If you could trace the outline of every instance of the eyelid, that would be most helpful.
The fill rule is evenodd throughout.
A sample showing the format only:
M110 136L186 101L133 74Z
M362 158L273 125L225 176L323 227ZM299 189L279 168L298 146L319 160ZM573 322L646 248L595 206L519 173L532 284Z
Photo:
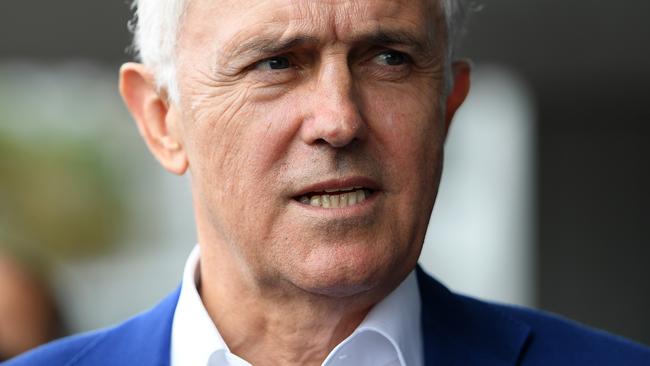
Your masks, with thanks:
M410 65L414 65L415 62L413 57L407 52L399 50L392 48L388 48L382 47L377 49L371 50L370 55L363 63L374 63L383 64L377 61L380 57L388 53L395 53L400 55L404 59L404 63L399 65L383 65L385 66L394 68L401 67L405 67Z
M295 60L291 55L285 54L277 54L279 55L274 55L262 58L252 63L248 68L249 70L268 71L272 71L276 72L287 71L297 68L297 64ZM289 62L289 67L285 68L276 69L266 68L260 68L259 66L264 64L271 60L278 58L284 58Z
M388 81L399 82L411 75L412 71L417 68L414 58L407 52L383 46L378 46L365 51L366 56L362 58L360 63L358 64L360 72L371 80L380 81ZM404 62L397 65L390 65L377 59L388 53L398 53L404 58Z
M252 69L257 69L262 65L268 65L270 61L272 61L274 59L279 59L283 57L284 56L279 55L277 56L272 56L263 58L254 62L251 66ZM288 60L289 64L291 64L291 62L292 61Z
M279 54L264 57L255 61L246 68L245 71L250 80L257 82L261 86L269 87L283 85L293 81L299 76L299 63L297 63L292 55L286 54ZM289 68L272 69L264 64L273 58L286 58L289 63Z
M393 53L398 54L405 59L405 60L410 62L412 59L412 57L406 52L394 49L386 49L376 55L377 56L386 55L384 54Z

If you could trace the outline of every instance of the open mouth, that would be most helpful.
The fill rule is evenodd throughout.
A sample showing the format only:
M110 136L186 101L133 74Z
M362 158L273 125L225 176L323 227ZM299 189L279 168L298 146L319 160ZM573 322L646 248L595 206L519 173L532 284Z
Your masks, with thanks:
M359 204L371 196L374 192L374 190L360 186L356 186L338 189L328 189L321 192L310 192L293 198L303 204L316 207L329 208L342 208Z

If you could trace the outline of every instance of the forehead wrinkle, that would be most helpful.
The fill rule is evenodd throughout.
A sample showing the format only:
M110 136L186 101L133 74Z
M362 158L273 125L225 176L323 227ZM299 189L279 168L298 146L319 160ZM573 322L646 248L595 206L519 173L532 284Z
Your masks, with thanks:
M314 33L323 33L322 30L316 29L312 26L302 27L293 30L289 28L275 34L256 31L257 36L249 37L250 31L245 30L226 45L222 54L227 57L235 57L265 55L282 53L304 45L320 45L330 42L341 42L353 44L396 45L410 46L420 53L425 53L432 50L435 42L428 32L423 34L412 27L383 25L379 22L371 22L371 26L365 27L343 37L333 37L329 35L319 35ZM237 40L241 38L249 39L243 43Z
M425 12L411 8L412 2L399 0L382 2L382 6L357 1L339 0L287 0L280 5L269 9L265 6L271 3L262 1L250 8L246 8L235 23L242 25L239 29L232 28L233 32L215 45L211 65L227 75L234 74L244 63L256 58L273 56L303 45L321 46L338 42L359 44L365 42L380 46L389 46L398 44L410 47L416 53L429 58L436 52L441 41L438 26L431 26L437 14L434 0L417 0L425 3ZM267 16L255 18L255 14L267 14ZM250 18L253 22L246 21Z
M305 35L300 35L289 37L276 36L264 34L262 36L250 39L246 42L242 43L236 42L231 42L236 45L230 48L226 47L225 55L229 57L239 57L249 55L264 55L268 54L281 53L302 45L307 44L316 43L318 38Z
M270 8L265 8L266 2L261 2L238 17L242 21L238 24L246 24L246 20L251 15L254 20L256 14L269 14L265 19L257 19L251 26L240 30L229 38L228 47L222 48L234 51L238 45L257 34L276 34L277 36L290 34L292 30L300 30L305 34L319 34L321 40L325 41L326 36L332 40L344 39L361 25L368 22L379 23L389 19L397 23L413 23L412 15L420 16L421 8L414 12L409 5L415 6L411 1L398 0L388 1L383 1L381 6L377 6L373 1L365 2L346 0L288 0L281 5ZM422 1L426 4L424 13L430 13L432 0L415 0ZM404 17L405 13L410 13L411 17Z

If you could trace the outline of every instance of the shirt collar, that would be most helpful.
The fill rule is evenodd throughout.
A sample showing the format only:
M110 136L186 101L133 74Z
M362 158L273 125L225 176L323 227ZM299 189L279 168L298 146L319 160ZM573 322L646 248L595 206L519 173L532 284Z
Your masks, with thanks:
M396 350L402 365L418 366L423 364L423 349L421 331L421 306L419 290L415 271L412 271L404 281L391 293L374 307L354 333L367 330L379 332L392 343Z
M342 364L349 365L367 364L375 365L423 366L423 350L421 328L421 307L419 290L415 271L412 271L398 287L385 298L374 306L363 321L349 337L334 348L326 360L325 365L329 365L327 361L339 358L350 359ZM367 359L370 355L362 353L366 349L370 349L373 353L371 360ZM351 347L359 347L354 351ZM360 349L362 354L358 354Z
M414 270L393 292L373 307L366 317L353 333L333 349L322 365L353 364L354 355L366 353L368 347L377 351L376 356L388 361L395 359L396 365L409 366L423 366L423 350L420 320L421 314L420 295ZM186 262L179 299L174 315L171 344L171 366L192 365L208 365L211 358L227 358L236 363L242 360L231 354L228 347L216 328L202 302L196 286L200 279L199 262L200 252L199 245L195 246ZM346 362L336 362L350 357ZM393 347L385 347L388 343Z
M171 366L194 365L207 365L212 354L219 351L228 351L228 347L219 333L203 304L197 289L200 277L199 264L200 251L197 244L190 254L186 262L183 275L181 290L172 325L171 346Z

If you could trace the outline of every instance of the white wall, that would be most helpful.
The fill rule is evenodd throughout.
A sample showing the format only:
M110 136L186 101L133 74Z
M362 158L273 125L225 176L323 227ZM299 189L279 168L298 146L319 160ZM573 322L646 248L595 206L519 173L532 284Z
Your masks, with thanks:
M445 166L438 198L433 212L420 262L425 269L454 290L483 298L526 305L534 305L533 214L534 153L533 138L535 123L532 99L526 85L511 72L494 66L487 66L474 69L470 95L454 120L446 146Z

